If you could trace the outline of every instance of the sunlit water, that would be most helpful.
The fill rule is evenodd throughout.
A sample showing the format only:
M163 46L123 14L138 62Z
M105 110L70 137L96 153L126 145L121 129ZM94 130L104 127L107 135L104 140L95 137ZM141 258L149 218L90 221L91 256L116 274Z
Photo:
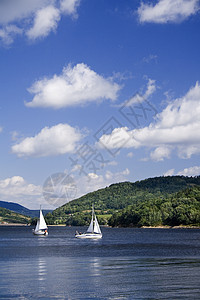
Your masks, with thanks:
M16 227L0 226L0 299L200 299L200 230L196 229L137 229L103 228L103 240L81 240L74 237L77 228L69 227L49 227L49 236L45 237L33 236L31 227ZM83 227L77 229L83 231Z

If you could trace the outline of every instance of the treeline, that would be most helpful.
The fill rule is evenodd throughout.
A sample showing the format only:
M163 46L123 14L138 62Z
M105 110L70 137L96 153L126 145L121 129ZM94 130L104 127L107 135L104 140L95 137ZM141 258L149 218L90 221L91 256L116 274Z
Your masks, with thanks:
M5 208L1 208L0 206L0 223L12 223L27 224L31 223L31 217L25 216L21 214L16 213Z
M162 176L160 177L150 178L132 183L133 182L124 182L112 184L108 187L89 193L62 206L53 211L53 215L59 215L63 212L67 214L71 214L88 210L90 210L92 203L95 203L95 209L103 211L108 210L112 211L125 208L129 205L147 200L153 196L159 196L163 197L169 194L177 192L193 185L200 185L200 176L195 177L175 176Z
M194 177L174 176L160 177L151 178L133 183L129 182L124 182L110 185L109 187L87 194L80 198L72 201L58 208L45 216L48 224L63 224L75 226L88 225L91 217L91 207L93 202L94 204L100 225L107 224L114 226L153 226L165 224L170 224L170 226L181 224L180 221L184 224L188 223L189 224L198 223L198 218L191 217L187 218L187 214L194 214L190 212L190 207L194 200L190 203L190 199L185 199L186 202L180 205L173 203L178 194L174 194L185 189L200 186L200 176ZM185 221L180 218L180 211L182 211L182 215L185 215ZM195 210L200 209L195 206ZM194 201L198 201L196 197Z
M128 207L119 212L113 214L108 223L111 226L133 227L150 226L168 225L168 226L191 225L200 225L200 187L196 186L177 193L165 199L158 198L134 205Z

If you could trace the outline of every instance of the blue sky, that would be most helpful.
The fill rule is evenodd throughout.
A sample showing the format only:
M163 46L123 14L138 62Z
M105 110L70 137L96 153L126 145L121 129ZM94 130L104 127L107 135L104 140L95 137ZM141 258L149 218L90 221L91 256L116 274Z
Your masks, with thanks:
M199 31L200 27L199 0L164 0L150 1L96 0L8 0L0 2L0 136L1 143L0 154L1 171L0 176L0 199L18 203L32 209L37 209L41 203L43 208L53 208L82 195L117 182L126 181L132 182L150 177L168 175L178 175L194 176L200 174L199 158L200 154L200 42Z

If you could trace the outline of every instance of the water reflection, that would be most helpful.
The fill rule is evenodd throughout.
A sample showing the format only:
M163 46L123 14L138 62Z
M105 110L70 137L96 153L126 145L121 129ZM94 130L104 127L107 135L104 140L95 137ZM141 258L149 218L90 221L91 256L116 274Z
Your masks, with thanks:
M51 228L50 236L40 238L33 236L28 228L20 228L12 231L0 234L0 299L67 299L140 299L200 299L200 290L199 286L200 266L199 243L200 231L164 231L166 232L126 229L126 236L123 229L105 229L104 237L100 242L86 241L79 241L74 238L74 228Z
M8 298L29 299L48 299L52 298L65 299L85 299L89 298L104 299L177 299L182 297L182 299L200 299L199 283L200 267L200 260L190 259L146 259L125 257L105 258L98 257L81 259L79 258L57 257L39 257L38 259L12 260L1 264L0 275L0 299Z
M47 269L46 262L44 258L39 258L38 263L38 279L39 281L44 280L48 279L47 278Z
M100 278L101 272L100 273L101 268L100 259L98 258L94 258L92 259L91 260L89 265L90 267L90 272L92 277L99 276Z

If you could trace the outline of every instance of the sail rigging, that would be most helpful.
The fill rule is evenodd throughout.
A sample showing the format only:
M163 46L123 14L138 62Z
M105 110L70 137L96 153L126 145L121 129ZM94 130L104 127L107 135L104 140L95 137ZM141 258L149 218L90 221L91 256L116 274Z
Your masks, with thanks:
M94 223L93 219L93 215L92 213L92 218L89 226L87 230L87 232L88 232L92 233L93 231L93 223Z
M80 238L89 238L98 239L102 238L102 234L101 231L100 226L99 226L97 218L94 212L94 204L92 207L92 216L90 224L86 232L82 234L77 232L75 236L75 237Z
M94 233L96 233L100 234L101 232L100 227L97 220L96 216L95 214L94 228Z
M40 213L39 226L39 230L45 229L43 230L47 229L47 225L45 221L44 217L42 213L42 211L40 208Z
M47 225L44 218L41 208L41 205L40 208L40 215L35 228L33 231L34 234L37 235L48 235L47 229L48 229Z

